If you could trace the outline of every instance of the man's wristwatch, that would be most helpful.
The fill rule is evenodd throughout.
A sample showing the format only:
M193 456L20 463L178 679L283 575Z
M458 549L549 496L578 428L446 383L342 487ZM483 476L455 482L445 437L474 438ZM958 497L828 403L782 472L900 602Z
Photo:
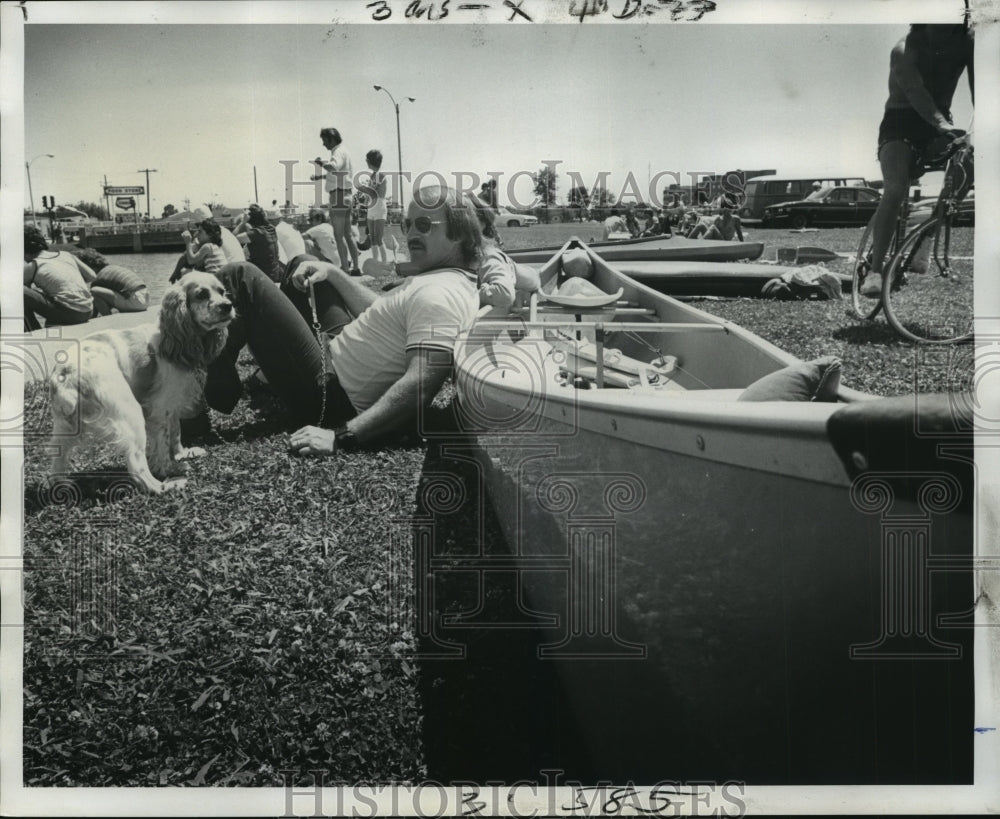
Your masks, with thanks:
M342 425L334 430L336 449L340 450L349 451L360 448L360 443L354 433L348 429L347 425Z

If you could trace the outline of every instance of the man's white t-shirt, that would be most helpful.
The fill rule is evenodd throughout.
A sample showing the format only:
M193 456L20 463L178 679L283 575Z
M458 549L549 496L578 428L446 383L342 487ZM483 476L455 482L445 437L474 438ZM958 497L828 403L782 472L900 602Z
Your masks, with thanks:
M408 278L401 285L378 299L329 342L330 360L340 383L357 411L361 412L376 402L407 371L407 353L416 350L435 350L452 353L457 334L471 326L480 305L475 275L458 269L448 268L424 273Z
M335 147L331 152L330 164L334 166L335 170L326 172L325 190L328 192L338 189L351 190L353 177L351 157L341 143Z

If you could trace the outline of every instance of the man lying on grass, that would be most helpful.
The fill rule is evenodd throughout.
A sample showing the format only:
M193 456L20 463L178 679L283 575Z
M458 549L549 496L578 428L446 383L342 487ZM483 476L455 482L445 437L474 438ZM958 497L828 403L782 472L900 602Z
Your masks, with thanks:
M296 424L307 424L291 435L291 451L302 455L325 456L388 436L415 430L421 407L428 407L451 371L453 346L458 333L472 324L478 307L477 270L482 236L474 209L458 199L451 189L434 187L418 190L403 222L411 263L399 272L407 277L403 284L380 296L333 264L306 257L291 261L289 280L279 289L250 262L228 265L219 273L236 308L237 319L231 324L227 348L208 371L206 401L216 410L230 413L243 391L235 366L241 348L247 344L274 394L283 402ZM310 286L314 288L317 313L322 330L333 337L321 347L311 327Z

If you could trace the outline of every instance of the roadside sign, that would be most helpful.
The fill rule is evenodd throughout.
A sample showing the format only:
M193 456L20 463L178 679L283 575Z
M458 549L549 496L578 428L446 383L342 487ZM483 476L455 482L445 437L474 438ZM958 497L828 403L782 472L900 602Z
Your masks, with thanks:
M134 209L136 203L133 197L124 196L116 197L115 203L116 207L123 210L129 210Z
M146 192L144 186L105 186L104 191L104 196L127 196L142 195Z

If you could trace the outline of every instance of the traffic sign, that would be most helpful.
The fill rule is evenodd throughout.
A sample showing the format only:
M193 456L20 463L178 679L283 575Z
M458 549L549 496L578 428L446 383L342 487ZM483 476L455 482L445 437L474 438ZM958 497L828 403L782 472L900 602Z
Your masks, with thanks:
M142 195L146 192L144 186L105 186L104 191L105 196L125 196Z
M119 196L115 201L116 207L123 210L130 210L135 208L136 203L134 197Z

